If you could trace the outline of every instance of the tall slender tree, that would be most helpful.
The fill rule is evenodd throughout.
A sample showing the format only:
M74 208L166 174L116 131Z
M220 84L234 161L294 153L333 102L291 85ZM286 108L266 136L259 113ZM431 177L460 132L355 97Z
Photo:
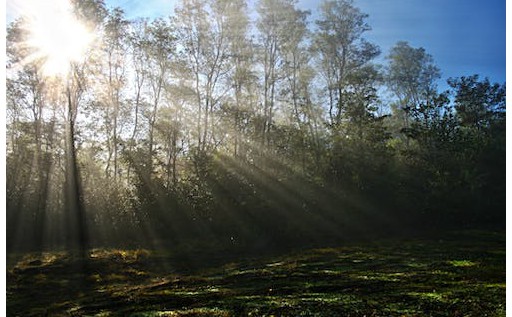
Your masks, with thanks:
M368 15L361 12L359 8L355 7L352 0L323 1L320 7L319 17L316 22L318 29L315 35L315 48L319 54L320 69L325 82L329 108L328 112L331 126L337 126L342 122L343 116L352 97L351 85L355 74L360 70L366 67L379 53L378 47L363 38L364 33L370 30L370 26L366 22Z
M402 128L406 129L410 128L411 120L416 119L423 120L426 125L429 114L434 107L433 100L437 93L437 81L440 77L440 73L439 69L434 63L432 56L426 52L424 48L413 48L406 42L400 41L391 50L388 56L389 64L387 71L387 80L388 88L395 94L398 99L398 106L395 110L395 116L402 117L403 123Z

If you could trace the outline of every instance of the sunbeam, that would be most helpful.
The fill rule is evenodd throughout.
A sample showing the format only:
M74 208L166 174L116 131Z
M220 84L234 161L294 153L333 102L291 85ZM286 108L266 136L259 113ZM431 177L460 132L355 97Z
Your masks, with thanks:
M354 0L143 0L8 0L6 38L6 194L7 306L9 316L300 316L406 315L503 316L505 308L504 247L506 188L506 85L470 73L480 69L464 58L464 76L450 78L445 86L435 58L413 38L382 46L373 40L376 34L396 34L381 23L374 32L369 22L384 20L368 16ZM431 5L415 0L400 5L398 24L424 13L421 26L439 26L439 19L429 20L429 13L441 12L445 22L468 16L468 5L456 12L438 2ZM498 10L485 10L494 5L476 5L480 19L490 26L484 30L457 29L479 39L480 31L490 31L503 10L504 0ZM441 40L437 47L453 52L453 44ZM483 12L496 12L490 20ZM427 45L437 55L436 46Z
M42 71L47 76L60 76L67 75L70 69L71 63L83 60L89 46L94 39L94 34L82 23L77 19L73 12L73 8L69 0L61 0L41 1L34 0L30 1L15 1L14 5L23 17L25 23L24 27L28 33L27 39L21 44L33 52L25 58L25 63L30 63L36 61L42 61Z

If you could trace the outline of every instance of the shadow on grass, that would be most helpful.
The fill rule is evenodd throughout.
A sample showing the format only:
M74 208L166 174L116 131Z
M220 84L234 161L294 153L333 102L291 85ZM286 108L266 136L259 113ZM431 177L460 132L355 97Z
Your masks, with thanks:
M38 255L26 255L9 270L7 276L7 307L9 316L233 316L475 316L505 316L505 233L473 232L456 232L440 239L422 240L384 241L344 247L307 250L286 255L234 261L213 267L192 271L186 269L186 263L180 263L180 259L161 251L137 250L93 250L90 255L87 272L77 271L74 258L64 253L55 252Z

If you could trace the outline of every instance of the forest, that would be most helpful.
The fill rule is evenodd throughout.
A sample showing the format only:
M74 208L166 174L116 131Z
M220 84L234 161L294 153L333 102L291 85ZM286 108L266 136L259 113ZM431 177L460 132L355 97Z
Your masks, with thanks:
M300 316L445 316L504 316L506 155L505 136L506 83L493 83L482 74L447 79L447 91L439 90L441 71L430 53L399 39L387 53L366 38L369 17L351 0L323 0L314 13L300 8L295 0L259 0L250 6L246 0L180 0L170 17L128 19L121 8L109 8L103 0L74 0L71 4L72 18L84 28L68 28L67 43L88 41L79 56L56 41L41 42L37 34L46 30L28 17L21 17L7 25L6 104L6 145L7 309L11 316L149 316ZM46 294L27 306L37 289ZM256 296L247 289L266 289ZM428 285L445 285L424 292ZM300 292L312 295L306 299L297 297ZM103 302L99 292L112 296ZM63 287L72 300L57 290ZM372 299L360 302L359 295Z

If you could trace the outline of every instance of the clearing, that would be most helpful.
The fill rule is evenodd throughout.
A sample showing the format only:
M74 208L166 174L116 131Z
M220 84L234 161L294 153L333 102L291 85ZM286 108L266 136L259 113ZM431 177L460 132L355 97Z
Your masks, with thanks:
M239 316L505 316L505 233L488 231L462 231L442 234L442 238L386 240L347 245L342 247L302 250L280 255L237 260L216 254L219 259L206 267L191 269L186 258L160 251L141 250L97 249L92 251L90 260L83 264L64 252L18 255L15 261L11 256L7 276L7 311L9 316Z

